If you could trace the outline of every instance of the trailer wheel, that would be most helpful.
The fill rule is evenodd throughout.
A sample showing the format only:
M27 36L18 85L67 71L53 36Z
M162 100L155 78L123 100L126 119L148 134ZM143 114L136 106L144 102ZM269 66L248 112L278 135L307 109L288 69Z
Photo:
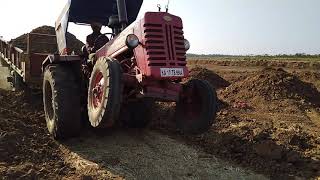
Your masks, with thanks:
M181 93L180 99L177 103L176 109L176 113L175 115L177 128L184 133L191 134L200 134L208 130L211 126L216 116L217 106L217 96L215 91L213 87L206 81L196 79L192 79L184 85L182 95Z
M90 79L88 91L88 109L89 121L93 127L102 128L109 128L113 126L118 118L120 113L121 95L121 68L119 63L117 60L113 60L110 58L104 57L99 59L98 60L93 69Z
M81 129L80 102L80 89L76 81L75 75L70 68L60 65L51 65L46 68L44 73L43 86L43 97L45 116L48 130L50 134L52 134L55 139L63 139L74 136L78 135Z
M121 120L123 124L125 127L134 128L143 128L147 126L151 120L152 118L152 110L154 106L154 101L149 99L140 99L133 101L129 102L121 108Z
M16 91L23 89L24 85L23 79L17 72L13 72L12 74L12 78L13 80L11 84L12 84L12 88Z

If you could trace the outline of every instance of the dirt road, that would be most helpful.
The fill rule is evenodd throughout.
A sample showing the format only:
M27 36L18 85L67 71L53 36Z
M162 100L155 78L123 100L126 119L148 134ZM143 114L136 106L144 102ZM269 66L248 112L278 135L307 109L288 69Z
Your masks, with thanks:
M0 108L0 177L3 179L36 179L40 178L49 179L124 179L235 179L267 179L263 176L222 160L210 154L206 153L197 146L189 145L177 136L149 129L144 130L120 129L102 133L89 130L84 131L81 137L69 140L65 142L55 142L47 132L41 107L41 99L38 95L34 95L29 103L22 92L11 92L0 90L0 100L2 105Z
M196 147L187 145L183 142L174 139L165 134L150 130L141 131L135 130L117 130L107 134L103 137L89 134L85 137L68 141L65 145L71 151L74 156L70 159L70 157L66 157L69 164L81 172L98 170L109 171L113 174L116 174L127 179L240 179L267 179L262 176L222 161L214 156L206 153Z

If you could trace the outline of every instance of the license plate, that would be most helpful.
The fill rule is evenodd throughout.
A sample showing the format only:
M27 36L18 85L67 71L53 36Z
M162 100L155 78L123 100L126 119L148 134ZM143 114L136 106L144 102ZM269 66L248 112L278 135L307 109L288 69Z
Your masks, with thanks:
M184 73L183 68L160 68L161 73L161 77L183 77L184 75Z

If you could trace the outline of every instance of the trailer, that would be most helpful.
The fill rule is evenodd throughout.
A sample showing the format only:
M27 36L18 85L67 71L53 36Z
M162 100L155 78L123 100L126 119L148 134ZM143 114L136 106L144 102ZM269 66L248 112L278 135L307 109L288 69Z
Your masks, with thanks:
M52 49L56 49L57 45L55 35L35 33L29 33L26 37L26 42L27 47L26 50L22 50L21 48L13 46L12 43L8 42L4 39L0 39L0 57L1 65L8 68L10 73L7 79L11 84L13 89L17 90L21 88L26 85L29 87L40 89L42 84L42 73L41 68L43 62L49 54L56 53L49 50ZM48 49L39 53L39 46L46 47Z

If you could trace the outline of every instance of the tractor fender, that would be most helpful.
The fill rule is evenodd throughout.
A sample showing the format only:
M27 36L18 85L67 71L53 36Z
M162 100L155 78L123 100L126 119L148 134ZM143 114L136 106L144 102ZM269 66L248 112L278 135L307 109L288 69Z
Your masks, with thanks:
M51 64L68 63L80 62L82 58L80 56L76 55L59 55L55 54L53 55L48 55L46 59L43 61L42 66L42 72L44 72L47 66Z

